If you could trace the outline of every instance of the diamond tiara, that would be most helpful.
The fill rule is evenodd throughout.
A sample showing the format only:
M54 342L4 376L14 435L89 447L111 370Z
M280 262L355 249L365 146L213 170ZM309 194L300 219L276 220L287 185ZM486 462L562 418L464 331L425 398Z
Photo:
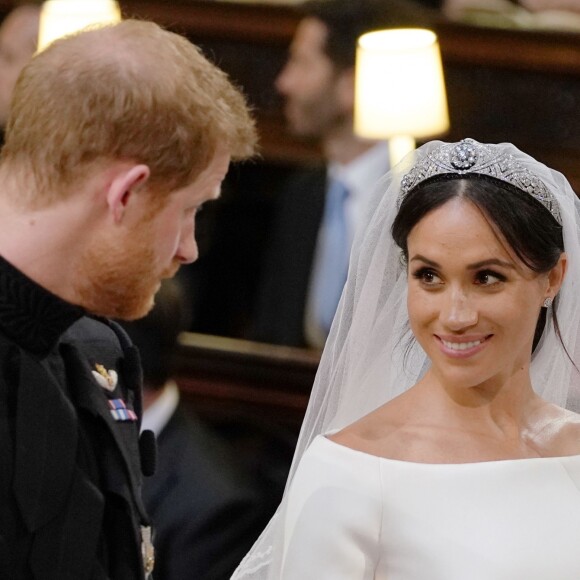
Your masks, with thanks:
M415 187L422 182L434 176L448 174L480 174L489 176L511 184L529 194L541 203L552 215L561 226L562 220L558 203L554 196L544 183L510 154L501 150L499 145L482 144L472 139L468 138L456 143L445 144L428 154L425 158L415 165L411 169L402 179L399 200L399 205L405 196Z

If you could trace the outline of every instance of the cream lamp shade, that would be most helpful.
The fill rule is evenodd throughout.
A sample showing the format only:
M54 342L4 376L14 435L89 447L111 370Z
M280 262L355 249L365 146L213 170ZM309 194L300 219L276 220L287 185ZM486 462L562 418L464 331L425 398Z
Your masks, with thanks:
M415 147L415 139L433 137L445 133L449 127L449 121L442 65L437 37L434 32L424 29L392 29L367 33L359 38L357 46L355 77L355 97L354 130L357 135L371 139L389 139L392 166Z
M121 13L118 3L114 0L47 0L42 4L40 18L38 48L40 52L53 41L62 36L75 32L93 24L103 24L121 21Z

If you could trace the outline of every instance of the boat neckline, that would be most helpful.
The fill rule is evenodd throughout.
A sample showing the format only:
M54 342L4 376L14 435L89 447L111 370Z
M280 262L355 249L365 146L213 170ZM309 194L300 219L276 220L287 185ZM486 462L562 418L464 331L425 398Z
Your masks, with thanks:
M328 436L335 433L329 432L330 433L318 435L315 439L322 439L338 450L342 450L347 453L358 454L362 456L386 462L408 465L425 466L450 466L464 466L510 464L522 464L543 461L554 461L571 460L575 458L580 459L580 454L565 455L559 456L544 456L523 458L503 459L490 460L466 462L446 463L425 462L413 461L385 457L373 454L346 446L329 439Z

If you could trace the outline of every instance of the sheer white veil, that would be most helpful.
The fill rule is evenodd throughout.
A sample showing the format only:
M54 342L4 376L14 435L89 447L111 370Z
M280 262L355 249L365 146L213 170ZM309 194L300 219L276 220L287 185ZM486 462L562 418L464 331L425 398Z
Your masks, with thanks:
M408 324L406 302L406 271L401 262L401 255L391 236L391 226L397 212L397 202L403 177L409 170L443 145L439 140L424 145L408 156L380 181L369 202L365 219L354 241L346 285L322 356L298 442L283 500L269 524L234 574L232 580L279 580L282 550L287 491L303 453L317 435L340 429L365 415L415 384L429 366L429 361L418 343L413 340ZM557 312L561 338L571 358L580 367L580 202L564 176L540 163L508 143L491 146L510 155L540 179L554 195L560 207L565 247L568 257L568 271L558 297ZM554 328L551 306L546 327L532 358L531 370L533 387L544 399L580 413L580 374L571 362Z

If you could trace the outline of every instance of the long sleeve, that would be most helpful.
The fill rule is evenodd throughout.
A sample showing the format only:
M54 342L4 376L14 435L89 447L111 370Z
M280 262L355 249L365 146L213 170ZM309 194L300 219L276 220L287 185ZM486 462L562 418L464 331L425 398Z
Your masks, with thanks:
M329 445L336 445L319 437L312 444L303 457L289 490L288 504L284 522L284 553L280 580L373 580L378 555L382 520L380 466L377 458L363 454L356 454L357 463L337 460L338 455L325 453Z

